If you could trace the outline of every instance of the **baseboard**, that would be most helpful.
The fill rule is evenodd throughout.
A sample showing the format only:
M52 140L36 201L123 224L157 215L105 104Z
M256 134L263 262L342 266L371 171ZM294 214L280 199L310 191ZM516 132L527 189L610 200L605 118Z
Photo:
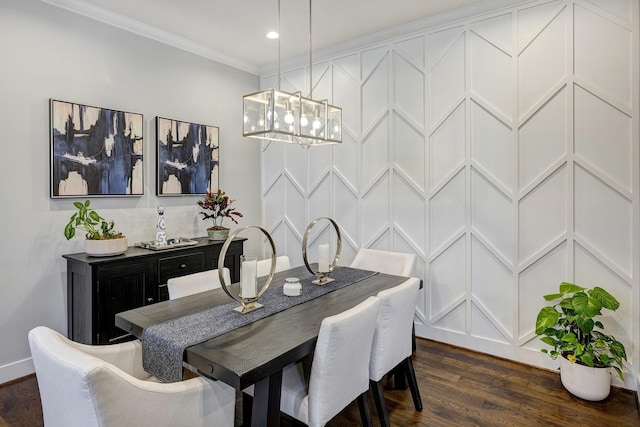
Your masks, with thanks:
M636 392L636 396L638 407L640 407L640 373L637 374L637 379L636 388L637 388Z
M31 358L27 358L20 361L14 362L6 365L0 366L0 385L31 374L35 372L35 369Z

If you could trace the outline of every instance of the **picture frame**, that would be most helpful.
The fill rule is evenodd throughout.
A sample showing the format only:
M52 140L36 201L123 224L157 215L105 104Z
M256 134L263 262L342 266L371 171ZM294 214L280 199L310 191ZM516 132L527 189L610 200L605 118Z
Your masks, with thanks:
M144 125L143 114L123 111L58 100L50 99L50 198L143 196L144 192Z
M218 189L219 175L219 127L195 123L157 116L156 121L156 136L157 172L156 195L164 196L204 195L208 191L214 191Z

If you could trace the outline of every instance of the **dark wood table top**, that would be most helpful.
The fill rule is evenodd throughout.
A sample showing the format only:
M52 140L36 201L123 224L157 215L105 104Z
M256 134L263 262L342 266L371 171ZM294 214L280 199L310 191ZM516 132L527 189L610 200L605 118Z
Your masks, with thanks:
M349 309L382 290L397 286L408 278L380 273L349 286L328 293L318 298L290 308L197 345L188 347L185 353L185 362L193 366L206 376L223 381L237 389L241 390L279 371L288 364L301 359L313 352L322 319ZM228 303L230 299L221 288L206 292L142 307L117 314L115 320L117 326L141 339L143 328L205 309L214 305ZM275 274L269 289L282 287L285 277L297 277L301 279L312 275L302 266Z

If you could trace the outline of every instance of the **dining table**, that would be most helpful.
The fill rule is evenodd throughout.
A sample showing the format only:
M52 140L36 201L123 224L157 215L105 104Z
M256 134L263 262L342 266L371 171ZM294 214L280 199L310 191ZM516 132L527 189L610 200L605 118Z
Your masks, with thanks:
M251 426L280 426L280 405L283 368L289 364L306 359L313 354L321 323L324 318L340 313L355 306L371 296L377 295L380 291L394 287L406 281L405 277L373 272L365 278L347 286L327 292L321 296L293 306L199 343L187 347L183 354L183 363L209 379L222 381L240 391L254 384L254 394L251 406ZM118 313L115 317L115 325L136 337L143 339L143 333L146 328L231 302L231 298L220 288L173 300L165 301ZM314 278L304 265L276 273L269 287L272 292L281 292L286 278L295 277L301 280ZM227 287L232 292L238 292L239 283ZM264 282L266 277L258 278L260 287Z

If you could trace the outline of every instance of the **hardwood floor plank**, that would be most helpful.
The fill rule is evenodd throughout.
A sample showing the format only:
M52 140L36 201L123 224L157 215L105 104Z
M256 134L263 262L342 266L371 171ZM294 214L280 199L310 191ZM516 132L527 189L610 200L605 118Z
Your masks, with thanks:
M588 402L572 396L562 387L558 372L545 370L441 343L418 338L413 362L424 408L422 412L415 412L410 390L393 390L393 381L388 378L383 381L385 388L384 395L392 426L424 426L435 427L462 426L595 426L640 426L640 418L635 391L613 387L610 396L602 402ZM35 377L31 376L23 380L0 386L0 427L37 427L43 425L41 405ZM331 427L359 425L361 417L355 402L339 414L327 425ZM241 397L237 396L236 425L242 425ZM374 425L379 425L371 394L369 398ZM281 424L286 427L298 425L285 417Z

